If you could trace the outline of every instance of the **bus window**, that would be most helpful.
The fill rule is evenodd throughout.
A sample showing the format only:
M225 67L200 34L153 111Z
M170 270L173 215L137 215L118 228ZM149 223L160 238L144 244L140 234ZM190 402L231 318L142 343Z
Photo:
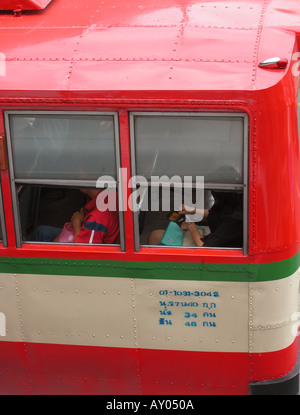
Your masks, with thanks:
M76 242L85 243L106 243L103 238L98 238L100 225L97 215L96 196L100 190L96 186L98 178L103 175L111 177L113 184L118 183L119 161L118 122L116 113L47 112L29 112L7 112L5 116L8 144L8 151L16 228L17 246L21 245L22 241L39 242L50 242L53 238L41 239L36 239L36 229L37 225L63 228L65 222L70 221L73 213L80 212L80 207L84 207L83 216L81 220L82 227L87 231L83 238L76 236ZM115 226L121 226L122 218L117 209L114 213ZM86 211L90 212L94 226L83 221ZM116 234L114 238L110 238L107 243L112 244L120 244L119 239ZM64 239L55 238L55 242L65 242ZM102 227L103 233L110 232ZM115 194L117 200L117 188Z
M207 241L212 241L205 246L219 247L242 248L246 249L247 239L246 201L247 171L247 118L246 114L178 113L131 113L131 139L133 174L140 180L144 177L144 191L139 192L139 204L134 214L136 249L141 245L157 244L163 246L156 238L152 239L154 229L164 231L169 224L170 212L180 210L178 199L186 205L185 192L187 184L191 186L190 196L192 211L196 207L201 214L200 207L211 211L210 224L206 214L198 216L198 221L196 215L182 218L197 222L198 227ZM216 206L217 202L220 211L220 200L224 203L230 204L233 210L238 209L241 232L239 242L230 241L221 243L217 238L213 238L212 213L218 210ZM187 233L183 232L185 239L178 242L178 246L195 246L194 241L188 243L186 239ZM197 192L199 180L203 188L199 206L197 206ZM164 191L164 186L169 187L168 192ZM177 187L181 192L179 198ZM169 196L169 203L165 202Z

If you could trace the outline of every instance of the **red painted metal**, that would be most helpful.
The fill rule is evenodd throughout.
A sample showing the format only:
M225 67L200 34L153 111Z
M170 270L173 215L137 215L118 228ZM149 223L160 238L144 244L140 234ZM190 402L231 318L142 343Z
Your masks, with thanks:
M249 357L250 359L249 374L249 378L250 382L253 382L266 380L277 379L285 376L291 372L294 368L297 361L299 350L299 336L290 346L282 350L266 353L251 353Z
M62 0L56 0L43 14L43 18L38 14L23 15L19 18L8 16L1 16L1 32L6 41L1 44L1 52L6 56L7 76L0 80L0 90L4 89L4 96L69 97L72 90L72 98L79 96L87 98L86 90L95 97L108 97L116 96L113 91L140 91L140 98L151 98L154 91L160 91L159 97L167 97L163 91L168 91L167 98L179 98L179 91L221 91L260 90L275 84L283 77L285 73L271 73L264 77L257 63L274 56L286 58L295 37L294 29L299 30L299 4L293 0L280 2L273 0L253 0L249 2L240 2L172 0L139 2L135 0L113 4L107 0L96 5L91 0L87 2ZM150 95L141 91L152 91ZM217 99L209 94L209 99ZM189 76L185 76L188 68Z
M89 394L138 395L142 394L193 395L203 392L207 394L248 394L248 367L247 354L237 353L208 353L173 351L167 351L119 348L103 348L80 346L56 345L28 343L24 344L16 343L0 343L1 359L0 391L4 394L16 393L21 394ZM14 368L4 362L14 362ZM27 366L30 359L30 367Z
M77 394L138 395L142 394L155 395L244 394L249 394L247 382L277 378L286 375L293 367L294 358L298 348L295 341L290 347L277 352L258 354L253 354L251 367L249 372L248 353L228 353L190 352L166 350L111 348L31 343L0 342L0 388L1 394Z
M9 171L1 171L1 178L9 248L0 247L0 255L15 257L73 258L105 260L241 263L275 262L290 258L299 252L300 221L299 217L300 205L299 146L297 120L297 101L298 79L295 75L294 53L298 52L300 3L293 0L212 1L188 0L105 1L95 3L91 0L55 0L42 13L26 13L18 17L11 14L0 13L0 37L5 40L0 47L0 109L61 110L120 110L120 126L122 165L130 171L130 156L128 110L174 110L226 112L241 111L249 114L249 254L245 255L237 250L206 250L203 255L195 256L193 248L184 250L144 248L134 253L132 213L125 211L126 253L115 247L76 247L27 245L20 249L16 248L12 213ZM173 386L175 394L198 392L201 387L199 371L194 369L194 363L204 371L211 392L247 393L249 361L251 365L250 380L281 376L291 370L296 358L296 343L284 350L260 355L141 350L92 348L58 345L1 342L1 393L11 393L14 386L21 393L96 393L169 393L175 367L193 382L188 386L181 383ZM259 68L259 63L274 56L289 60L286 69L275 70ZM0 1L0 9L8 3L25 10L25 6L44 8L50 1ZM140 366L149 374L142 379L137 376ZM99 372L111 380L105 387ZM110 361L118 362L113 373ZM1 118L0 134L5 134ZM226 374L226 382L222 376L217 384L215 379ZM167 369L161 372L162 361Z
M31 10L41 10L47 7L47 5L53 0L0 0L0 10Z

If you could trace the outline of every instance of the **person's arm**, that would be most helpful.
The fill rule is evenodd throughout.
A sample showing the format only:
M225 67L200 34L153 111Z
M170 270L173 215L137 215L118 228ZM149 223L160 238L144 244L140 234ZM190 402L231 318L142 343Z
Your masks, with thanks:
M74 234L74 240L81 230L81 226L84 218L84 214L83 209L82 207L81 210L76 212L72 215L71 221L73 226Z
M53 241L54 242L59 242L60 237L61 235L61 231L55 238Z
M203 238L203 236L199 231L195 223L193 222L183 222L182 226L181 224L181 229L184 231L190 231L191 235L196 246L200 247L203 246L203 242L201 238Z

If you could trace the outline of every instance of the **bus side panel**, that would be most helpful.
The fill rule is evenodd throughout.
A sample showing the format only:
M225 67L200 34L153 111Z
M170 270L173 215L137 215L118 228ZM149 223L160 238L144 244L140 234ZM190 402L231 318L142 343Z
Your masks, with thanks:
M0 386L1 394L116 394L120 395L141 394L173 395L178 394L196 395L209 394L248 394L249 357L247 353L199 352L118 348L11 342L0 342L0 363L1 367L0 380ZM288 369L292 370L293 360L297 348L295 344L287 348L276 352L251 355L252 363L250 370L252 380L278 378L284 375Z
M299 338L297 337L293 343L285 349L277 351L266 353L251 353L249 357L250 364L250 368L249 372L250 376L250 382L260 381L267 380L278 379L285 376L291 372L294 368L297 362L299 350Z
M144 394L158 394L215 395L240 395L248 394L248 353L213 352L194 352L151 350L140 349L141 363L141 368L143 391Z
M109 277L8 273L0 274L0 295L1 309L6 318L6 335L0 337L0 393L67 393L136 394L141 393L196 394L247 393L250 371L252 381L283 376L289 372L295 358L289 346L294 343L296 335L293 331L295 322L291 317L297 312L298 302L299 274L297 270L293 274L284 278L257 282L237 281L203 281ZM226 267L219 264L218 271L211 269L211 277L218 275L224 277ZM241 275L243 270L238 267L234 276ZM274 279L273 266L269 273ZM168 275L161 270L161 277Z
M0 342L0 363L1 367L0 382L0 388L1 394L121 394L139 394L139 388L137 354L135 349L129 349L66 345L10 342Z
M298 213L300 209L299 189L300 185L299 166L300 167L297 106L298 79L293 75L291 67L283 79L274 86L265 91L259 91L255 110L257 115L260 111L263 116L256 116L255 131L251 136L249 172L250 179L249 198L249 254L255 254L257 262L269 262L271 253L277 262L282 252L287 256L288 251L299 252L300 219ZM278 201L280 201L280 208L278 208Z
M121 395L134 394L237 394L248 394L248 353L225 353L195 352L142 349L115 348L29 343L7 342L0 342L1 365L0 386L1 394L117 394Z

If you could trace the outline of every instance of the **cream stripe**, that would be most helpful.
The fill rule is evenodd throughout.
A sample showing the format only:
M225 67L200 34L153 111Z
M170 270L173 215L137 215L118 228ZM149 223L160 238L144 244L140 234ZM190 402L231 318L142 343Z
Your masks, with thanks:
M258 282L250 285L249 294L249 339L250 351L259 352L268 352L282 349L288 346L294 341L295 337L293 327L297 324L299 308L299 270L294 274L287 278L274 281Z
M0 341L21 341L96 346L164 349L177 350L235 352L266 352L278 350L286 347L293 342L295 336L292 329L295 323L292 316L298 311L298 302L299 272L281 280L256 283L238 282L154 280L142 279L80 277L66 276L14 274L0 274L0 312L5 313L7 333L6 337L0 337Z

